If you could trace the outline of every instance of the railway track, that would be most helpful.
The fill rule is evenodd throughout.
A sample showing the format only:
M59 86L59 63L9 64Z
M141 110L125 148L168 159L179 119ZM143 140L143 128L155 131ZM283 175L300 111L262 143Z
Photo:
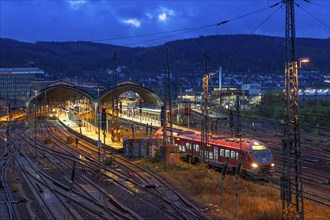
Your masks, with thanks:
M13 203L13 199L9 185L9 181L7 177L9 167L14 159L16 154L18 150L14 147L21 139L14 140L9 138L8 136L1 133L1 142L2 142L1 146L4 147L4 148L0 157L1 168L0 171L0 206L1 210L0 219L8 219L13 220L20 219L20 216L17 210L14 206Z
M107 178L111 178L111 181L123 187L131 193L138 194L138 196L143 198L146 202L151 204L163 210L171 210L167 213L177 213L171 217L187 219L201 219L205 218L199 211L199 210L174 190L162 180L155 175L145 170L141 167L139 167L125 159L112 155L113 161L114 169L110 169L109 167L101 165L103 175ZM83 145L87 147L87 151L94 150L94 155L97 154L97 150L94 146L90 146L90 144L80 140L78 145ZM57 127L59 131L63 132L61 136L65 136L69 135L63 128ZM130 178L128 174L134 172L134 177ZM95 163L91 165L95 168L99 165Z
M45 216L49 219L142 219L137 216L135 218L131 215L127 216L116 213L116 214L111 213L112 210L107 209L97 202L77 191L76 185L71 185L73 186L69 196L68 191L69 187L53 178L44 172L40 167L46 166L42 159L45 159L44 149L41 147L38 141L36 147L32 151L31 146L35 147L33 142L28 137L22 134L20 136L20 143L13 144L11 152L10 161L13 167L15 165L15 171L21 173L24 179L25 185L28 185L33 194L34 198L33 200L37 200ZM1 214L5 219L18 219L9 215L14 212L5 212L5 208ZM38 139L40 139L40 135L38 133ZM24 149L20 148L24 144ZM30 154L30 158L26 155ZM35 160L36 157L40 160ZM99 210L103 208L102 212ZM60 169L62 168L58 167L56 168ZM125 214L127 215L127 209Z
M33 192L35 198L39 198L38 202L46 216L51 216L61 207L62 212L61 217L73 219L77 218L87 219L91 218L96 219L152 219L156 217L170 219L206 219L194 205L160 178L156 175L124 158L106 151L105 156L111 159L111 164L98 163L98 148L80 138L77 146L66 143L66 137L73 136L67 130L59 125L45 123L40 121L37 135L36 148L34 144L34 134L30 128L27 136L22 135L23 130L16 129L11 132L14 138L6 139L6 136L2 136L2 141L9 147L1 148L1 163L3 154L7 159L13 154L18 161L10 163L17 165L25 180ZM304 173L304 198L329 206L329 199L327 195L328 185L319 185L320 181L327 177L329 169L327 165L329 158L325 155L319 156L319 149L313 145L321 140L308 140L303 143L304 147L309 146L311 156L302 161L307 168ZM279 189L279 179L281 171L281 150L280 139L274 132L272 138L264 139L264 142L270 145L278 164L276 168L277 172L270 187L275 187ZM0 213L9 219L16 219L14 214L18 215L14 205L12 211L8 206L9 202L13 204L13 197L5 201L5 194L0 194L0 208L8 211ZM57 198L55 207L41 199L47 194L52 198ZM77 165L75 184L71 182L72 165L75 161ZM265 137L266 133L251 131L251 135L260 140ZM52 144L44 144L43 140L52 135ZM322 174L314 171L327 170ZM24 150L20 149L19 145L24 145ZM8 193L10 186L6 186ZM147 208L149 211L140 211ZM5 178L3 182L9 182ZM63 179L57 178L62 175ZM4 131L5 127L0 127Z
M43 158L42 163L45 166L50 167L45 170L49 169L52 171L43 174L54 183L62 189L69 190L73 197L77 197L76 200L69 199L71 201L80 204L85 204L87 210L94 210L94 217L99 217L109 219L109 218L130 219L142 219L128 208L121 204L98 185L92 182L95 180L90 179L84 175L77 169L75 182L72 182L72 172L70 162L78 163L77 168L82 164L86 165L86 161L82 161L81 159L65 149L60 142L56 143L54 140L54 144L61 148L63 152L54 151L50 148L48 148L39 143L36 148L39 153L40 158ZM58 178L50 177L50 175L58 177ZM33 141L31 137L30 141ZM58 173L55 175L55 171ZM74 187L74 189L70 189Z
M325 192L329 189L329 185L319 185L323 182L326 183L330 179L329 172L329 161L330 157L328 155L320 154L320 146L315 146L314 142L309 143L310 137L307 135L302 141L302 147L308 146L308 157L303 156L303 169L305 170L303 178L304 184L307 186L304 189L307 198L320 203L328 205L329 203L329 194ZM246 132L245 136L256 139L262 141L270 146L274 156L277 165L275 166L281 167L282 156L281 153L282 144L281 137L282 139L281 130L279 126L274 128L267 127L266 129L261 129L258 127L254 127ZM317 145L319 143L324 144L328 144L323 142L321 138L317 138L312 141L317 141ZM278 188L278 184L280 177L273 181L276 187ZM281 169L277 169L278 174L282 173ZM230 135L230 131L227 131L227 134ZM222 130L228 130L227 127Z

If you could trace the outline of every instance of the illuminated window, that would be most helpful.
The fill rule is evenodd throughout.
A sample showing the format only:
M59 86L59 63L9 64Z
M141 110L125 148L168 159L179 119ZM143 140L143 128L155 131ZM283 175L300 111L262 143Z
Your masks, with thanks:
M213 157L213 152L211 151L209 151L209 159L213 159L211 160L215 159Z
M228 158L230 157L230 150L225 150L225 157Z
M218 160L218 147L214 147L214 159L217 160Z
M199 145L196 144L195 147L195 148L198 153L199 149Z
M231 158L236 159L236 152L235 151L231 151Z
M191 150L191 146L190 143L187 142L186 145L186 149Z
M223 157L224 157L224 149L220 149L220 156Z
M239 154L240 153L236 152L236 159L239 159Z

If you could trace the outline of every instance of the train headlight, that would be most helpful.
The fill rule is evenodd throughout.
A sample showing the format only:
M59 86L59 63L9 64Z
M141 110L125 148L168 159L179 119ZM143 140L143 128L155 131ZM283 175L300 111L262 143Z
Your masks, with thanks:
M272 162L271 167L274 167L276 165L273 163Z
M252 168L258 168L258 164L254 163L251 164Z
M53 114L50 114L50 117L53 117Z

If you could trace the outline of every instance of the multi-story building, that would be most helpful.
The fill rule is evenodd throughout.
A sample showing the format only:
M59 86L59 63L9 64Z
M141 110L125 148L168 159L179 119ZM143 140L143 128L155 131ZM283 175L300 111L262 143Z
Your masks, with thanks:
M44 71L38 68L0 68L0 100L23 100L27 98L30 94L32 85L32 82L36 81L43 80L44 76Z

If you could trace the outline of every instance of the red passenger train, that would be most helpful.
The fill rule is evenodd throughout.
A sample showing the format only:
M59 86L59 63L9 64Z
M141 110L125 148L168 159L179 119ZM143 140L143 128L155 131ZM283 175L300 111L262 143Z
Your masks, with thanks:
M238 166L240 156L241 157L242 167L242 172L247 175L256 178L264 178L270 175L274 172L274 166L273 157L269 148L264 144L256 140L233 138L209 138L209 142L206 147L202 148L201 136L192 132L174 129L173 131L174 145L178 147L182 159L194 163L202 161L213 167L220 168L228 161L228 169L234 171L235 171ZM155 136L158 138L162 138L162 128L156 132Z

